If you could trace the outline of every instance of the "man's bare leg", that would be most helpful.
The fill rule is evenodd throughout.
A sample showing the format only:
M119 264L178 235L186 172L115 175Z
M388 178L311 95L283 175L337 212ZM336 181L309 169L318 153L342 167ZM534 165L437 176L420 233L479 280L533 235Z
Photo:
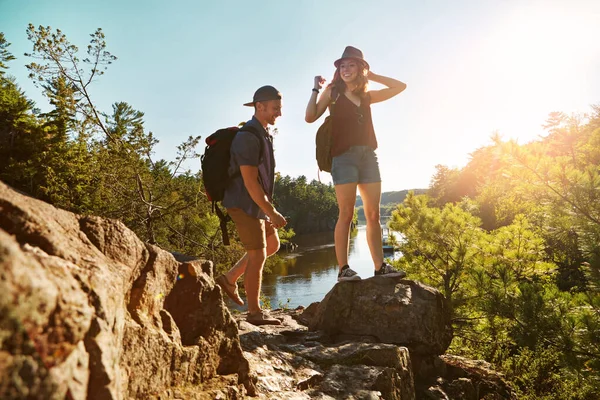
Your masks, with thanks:
M239 278L246 271L248 259L248 253L245 253L238 261L225 275L228 281L232 284L236 282ZM279 250L280 245L280 241L277 233L270 235L266 238L267 246L267 258L274 254Z
M262 277L262 273L266 257L266 249L261 249L257 250L249 250L247 253L248 258L244 278L244 283L248 306L248 312L251 314L259 312L261 309L260 307L259 296L261 288Z

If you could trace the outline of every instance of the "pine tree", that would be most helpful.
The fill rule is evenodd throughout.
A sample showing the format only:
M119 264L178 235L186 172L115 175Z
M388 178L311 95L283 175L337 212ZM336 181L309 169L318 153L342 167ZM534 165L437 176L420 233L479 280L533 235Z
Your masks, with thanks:
M8 69L7 63L15 59L15 58L8 50L10 43L6 41L4 33L0 31L0 77L1 79L6 72L2 70Z

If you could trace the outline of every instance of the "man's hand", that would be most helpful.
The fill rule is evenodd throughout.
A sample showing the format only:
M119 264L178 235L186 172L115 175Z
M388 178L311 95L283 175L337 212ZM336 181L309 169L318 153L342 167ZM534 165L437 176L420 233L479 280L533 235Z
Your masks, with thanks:
M276 228L280 228L284 227L287 223L287 221L277 210L273 210L273 212L268 215L272 225Z

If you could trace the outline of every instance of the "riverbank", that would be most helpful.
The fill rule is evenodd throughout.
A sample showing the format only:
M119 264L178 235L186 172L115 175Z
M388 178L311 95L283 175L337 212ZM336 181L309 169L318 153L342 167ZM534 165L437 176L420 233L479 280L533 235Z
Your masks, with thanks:
M322 234L297 236L294 241L299 245L298 251L285 256L283 262L274 267L272 273L263 277L262 295L270 302L272 308L285 307L294 308L300 306L307 306L314 302L321 301L325 295L337 282L338 267L336 259L332 232ZM350 239L349 264L361 277L366 278L373 276L374 267L371 258L366 238L366 225L359 225ZM393 255L385 255L391 259L396 259L402 255L396 251Z

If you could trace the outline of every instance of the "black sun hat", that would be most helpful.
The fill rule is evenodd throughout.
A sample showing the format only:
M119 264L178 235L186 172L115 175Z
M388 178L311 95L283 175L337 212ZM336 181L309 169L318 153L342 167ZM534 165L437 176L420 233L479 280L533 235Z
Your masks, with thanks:
M244 106L248 106L252 107L255 103L260 102L272 100L278 100L282 99L281 93L277 89L269 85L259 87L254 94L252 102L245 103Z

